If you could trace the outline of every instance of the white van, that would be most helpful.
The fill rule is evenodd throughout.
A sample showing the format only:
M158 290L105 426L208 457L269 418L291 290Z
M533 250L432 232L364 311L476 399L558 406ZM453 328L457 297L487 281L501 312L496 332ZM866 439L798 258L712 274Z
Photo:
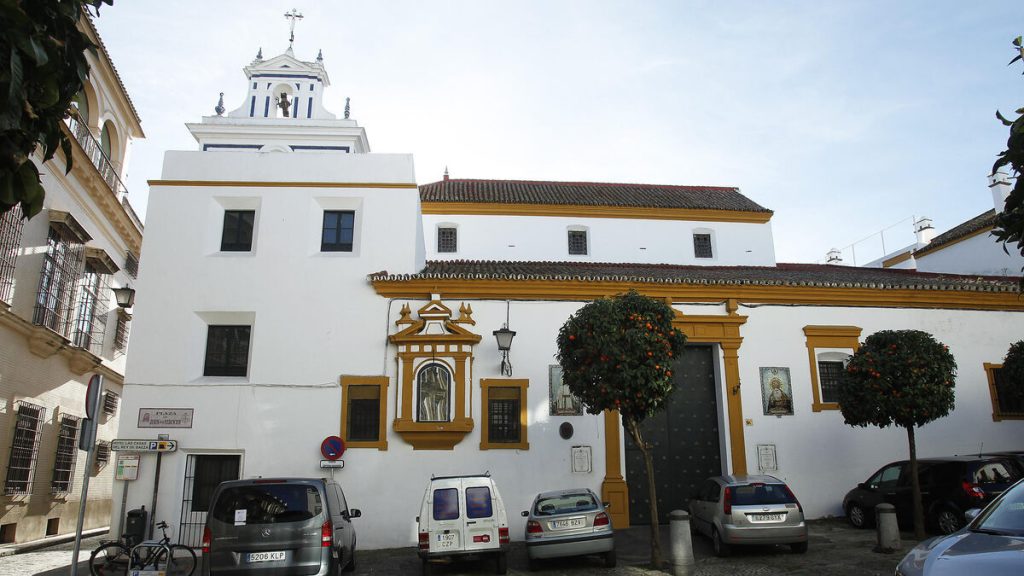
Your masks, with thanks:
M506 556L509 545L509 531L505 505L493 480L487 474L479 475L432 477L424 495L417 521L418 527L418 544L424 576L429 576L431 569L431 562L436 559L448 559L467 558L487 555L495 557L496 574L505 574L507 570Z

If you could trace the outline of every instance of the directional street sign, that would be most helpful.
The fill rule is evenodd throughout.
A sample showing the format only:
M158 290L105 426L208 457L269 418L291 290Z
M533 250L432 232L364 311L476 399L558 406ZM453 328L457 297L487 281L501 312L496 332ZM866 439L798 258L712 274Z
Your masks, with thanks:
M123 439L116 439L111 441L111 451L138 452L174 452L177 448L177 441L169 440L145 440Z

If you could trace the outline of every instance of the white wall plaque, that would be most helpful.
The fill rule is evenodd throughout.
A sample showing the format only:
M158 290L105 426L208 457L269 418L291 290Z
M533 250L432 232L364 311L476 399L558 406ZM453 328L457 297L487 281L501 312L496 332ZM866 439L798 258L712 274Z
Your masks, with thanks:
M192 428L194 408L139 408L138 428Z
M573 446L571 450L572 466L572 472L577 473L592 473L592 450L590 446Z
M759 471L777 471L778 467L777 459L776 446L773 444L757 444L758 464Z

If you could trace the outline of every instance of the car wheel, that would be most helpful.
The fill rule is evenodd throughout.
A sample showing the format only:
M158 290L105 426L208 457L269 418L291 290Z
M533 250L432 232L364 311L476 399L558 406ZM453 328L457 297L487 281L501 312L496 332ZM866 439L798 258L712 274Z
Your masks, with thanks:
M611 551L604 553L604 562L606 568L615 568L617 564L617 556L615 550L611 550Z
M715 555L719 557L724 557L729 555L730 549L729 545L722 540L716 527L712 531L712 541Z
M847 510L847 519L851 525L857 528L866 528L868 524L867 514L864 508L858 504L850 504Z
M795 543L790 545L792 552L800 554L806 553L808 549L808 542L803 542L801 543Z
M422 576L430 576L432 572L432 567L429 561L425 558L422 559Z
M507 574L507 557L505 552L500 552L496 554L496 568L495 573L501 575Z
M936 517L936 525L940 533L946 535L951 534L960 529L963 524L961 515L951 508L941 508Z

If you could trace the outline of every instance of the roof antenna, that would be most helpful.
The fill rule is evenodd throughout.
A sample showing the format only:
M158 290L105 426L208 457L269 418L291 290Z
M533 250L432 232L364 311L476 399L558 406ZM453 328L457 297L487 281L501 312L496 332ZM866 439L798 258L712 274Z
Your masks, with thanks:
M445 166L445 168L443 176L443 181L449 181L449 171L447 166Z

